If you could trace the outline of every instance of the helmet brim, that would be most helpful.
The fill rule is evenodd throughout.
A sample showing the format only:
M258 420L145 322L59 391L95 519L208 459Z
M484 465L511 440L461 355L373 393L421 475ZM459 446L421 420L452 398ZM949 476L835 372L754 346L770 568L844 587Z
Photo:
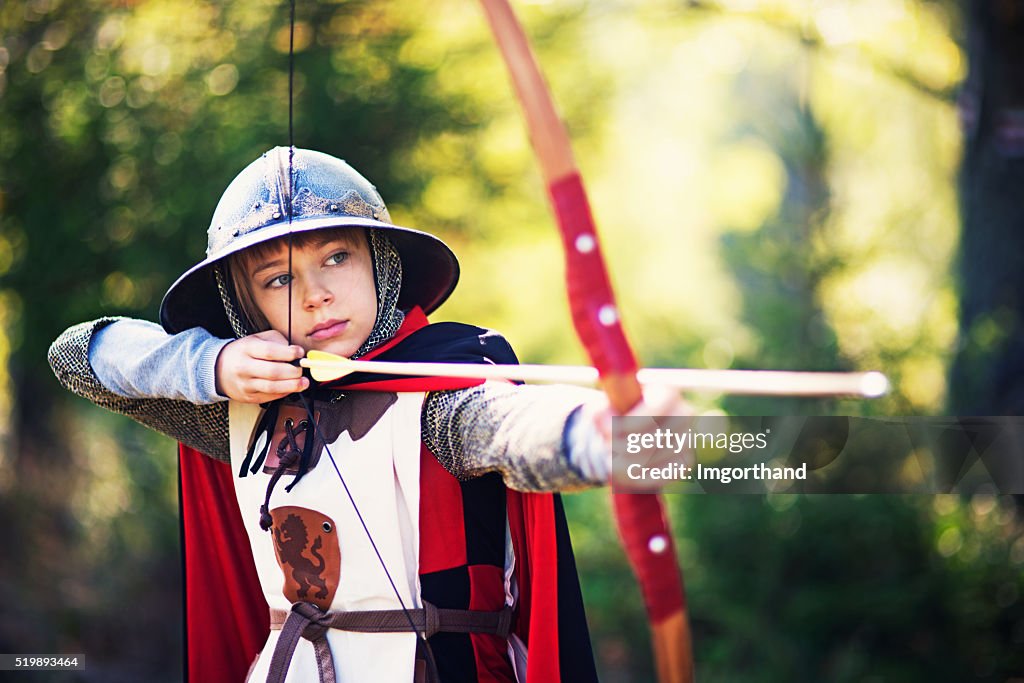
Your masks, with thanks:
M190 268L167 290L160 307L160 322L168 333L173 334L195 327L202 327L219 338L231 338L235 336L223 306L213 272L214 266L226 258L254 245L296 233L332 228L351 227L364 227L384 230L396 248L402 264L402 281L398 307L407 310L419 305L427 315L437 309L450 295L458 282L460 270L456 256L444 242L428 233L372 219L352 216L319 216L289 221L285 219L234 239L230 245Z

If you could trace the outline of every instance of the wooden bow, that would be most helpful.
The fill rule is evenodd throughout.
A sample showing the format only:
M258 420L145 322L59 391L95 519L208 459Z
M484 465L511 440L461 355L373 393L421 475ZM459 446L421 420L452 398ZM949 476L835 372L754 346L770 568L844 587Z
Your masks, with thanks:
M525 115L531 139L562 236L565 253L568 296L575 329L601 379L601 384L615 413L626 414L642 400L641 387L636 377L637 361L622 329L584 187L573 155L568 134L559 117L525 35L507 0L481 0L493 33L503 55ZM638 580L647 608L659 682L683 683L693 680L692 650L682 580L662 500L651 494L613 494L614 509L623 544Z

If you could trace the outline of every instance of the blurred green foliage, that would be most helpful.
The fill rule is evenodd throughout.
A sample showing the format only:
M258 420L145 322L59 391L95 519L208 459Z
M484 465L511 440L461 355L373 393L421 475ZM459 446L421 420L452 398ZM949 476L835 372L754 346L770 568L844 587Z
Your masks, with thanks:
M694 397L698 407L742 414L894 414L941 411L956 334L956 298L949 272L957 240L956 177L960 141L951 94L964 73L963 20L953 2L752 1L619 3L556 0L517 4L574 137L630 330L645 362L652 365L885 370L896 385L892 395L873 404ZM261 151L287 141L287 6L271 2L192 0L29 0L0 6L0 517L8 522L8 544L0 559L0 651L87 652L94 680L179 679L180 628L173 445L66 395L45 369L44 349L65 326L107 313L155 318L162 291L202 254L210 213L226 183ZM701 681L1003 681L1024 671L1024 534L1013 503L995 498L689 496L670 500L688 591ZM476 4L460 0L297 3L295 143L345 157L379 186L397 223L433 230L453 245L463 264L463 283L439 315L504 330L527 361L582 361L562 300L560 253L511 89ZM567 498L600 669L606 681L650 680L651 666L638 594L614 540L604 491Z

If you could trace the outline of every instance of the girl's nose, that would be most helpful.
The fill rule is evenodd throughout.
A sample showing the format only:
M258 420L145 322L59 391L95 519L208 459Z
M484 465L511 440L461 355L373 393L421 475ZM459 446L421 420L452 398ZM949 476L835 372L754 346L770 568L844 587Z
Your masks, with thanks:
M308 288L304 293L303 304L305 308L311 310L323 305L333 302L334 296L328 287L323 283L315 279L308 281Z

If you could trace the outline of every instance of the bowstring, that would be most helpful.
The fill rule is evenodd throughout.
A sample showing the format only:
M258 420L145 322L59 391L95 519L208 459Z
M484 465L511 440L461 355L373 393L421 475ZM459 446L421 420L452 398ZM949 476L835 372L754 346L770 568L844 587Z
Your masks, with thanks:
M310 423L314 427L314 438L320 440L337 475L395 596L412 630L418 639L423 641L426 646L424 650L428 665L436 675L437 670L431 649L424 634L416 625L409 610L404 601L348 485L343 476L315 417L312 404L304 394L298 393ZM293 214L294 179L294 70L295 55L294 42L296 19L296 0L290 0L288 83L288 137L289 145L287 215L288 219L288 299L287 336L288 345L292 345L292 292L293 276L292 272L293 238L292 226Z
M294 43L296 0L290 0L289 39L288 84L288 140L289 144L287 213L288 221L288 271L289 275L288 286L287 337L288 346L292 345L292 296L293 266L292 262L293 246L293 234L292 230L294 178L293 166L294 154L294 119L293 115L294 101Z

